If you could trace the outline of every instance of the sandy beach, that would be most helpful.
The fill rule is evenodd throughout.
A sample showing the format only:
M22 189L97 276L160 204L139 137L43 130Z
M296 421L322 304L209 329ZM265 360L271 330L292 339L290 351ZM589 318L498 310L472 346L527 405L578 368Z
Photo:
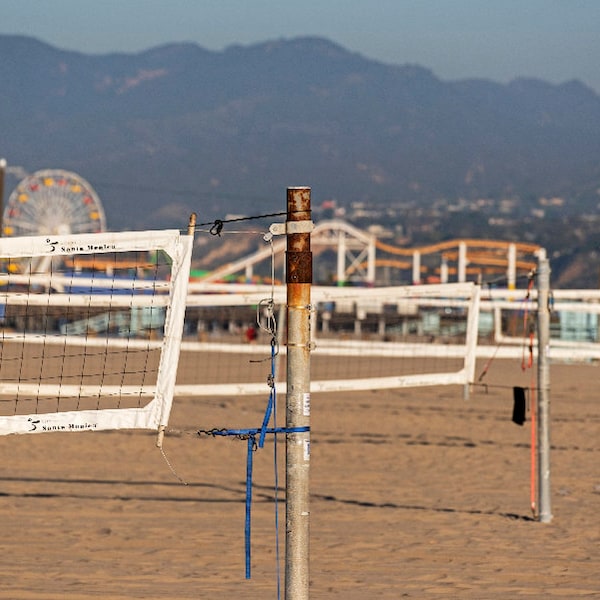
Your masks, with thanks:
M530 507L530 423L512 424L512 386L530 386L533 374L521 370L519 361L497 361L466 401L458 386L313 396L311 454L311 598L369 599L374 598L472 598L479 599L600 597L600 366L577 364L551 366L551 455L552 523L542 524L533 519ZM1 598L16 600L152 599L277 597L273 439L254 454L254 499L252 507L252 579L244 578L245 441L197 436L196 430L217 427L259 427L269 393L262 397L176 399L164 447L169 462L186 484L179 483L156 446L154 433L122 431L0 437L3 466L0 484L0 513L3 525ZM283 587L284 505L279 503L280 582ZM280 501L284 495L284 440L279 438ZM278 411L283 420L284 398L280 397Z

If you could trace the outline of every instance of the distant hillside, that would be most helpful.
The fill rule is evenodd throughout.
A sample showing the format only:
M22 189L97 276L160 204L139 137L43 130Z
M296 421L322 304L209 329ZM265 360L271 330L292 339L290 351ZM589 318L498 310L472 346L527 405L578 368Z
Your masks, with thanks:
M592 210L598 202L596 191L600 186L600 97L576 80L558 86L536 80L520 79L506 85L483 80L444 82L420 66L380 64L318 37L282 40L212 52L191 44L166 45L137 54L88 55L64 51L30 38L0 34L0 156L31 171L48 167L74 170L92 183L104 202L110 228L183 225L191 209L198 212L200 221L231 213L252 213L282 210L287 185L311 185L316 201L334 197L342 204L360 200L382 205L411 199L426 204L440 198L518 195L524 204L540 196L567 196L573 211Z

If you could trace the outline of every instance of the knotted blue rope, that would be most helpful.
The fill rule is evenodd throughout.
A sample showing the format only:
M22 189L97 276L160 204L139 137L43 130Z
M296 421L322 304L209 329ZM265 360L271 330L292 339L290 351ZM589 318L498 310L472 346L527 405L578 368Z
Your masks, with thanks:
M255 440L255 436L249 435L247 442L246 484L245 520L245 575L246 579L251 579L251 513L252 491L252 481L253 459Z
M275 505L276 549L278 573L277 583L278 587L278 599L280 595L279 566L278 523L278 511L277 507L278 497L277 453L276 438L277 433L302 433L311 431L309 427L300 427L288 428L276 426L276 398L275 379L276 357L278 353L278 344L276 332L276 324L273 314L273 299L269 298L267 302L267 314L268 326L263 326L260 321L259 312L262 302L257 306L257 323L260 328L271 334L271 353L270 357L271 369L268 379L270 390L269 398L262 423L260 428L240 429L218 429L198 431L198 435L229 436L247 440L246 479L245 522L245 565L246 579L251 579L251 521L253 454L257 448L263 448L265 440L267 434L273 434L275 438ZM267 427L273 415L273 428ZM255 439L258 434L258 445Z
M226 436L234 437L247 440L246 481L245 520L245 554L246 580L251 578L251 517L252 491L253 453L257 447L256 440L256 435L277 434L300 433L310 432L310 426L303 427L274 427L270 428L264 427L259 428L237 429L224 429L202 430L198 432L199 435Z

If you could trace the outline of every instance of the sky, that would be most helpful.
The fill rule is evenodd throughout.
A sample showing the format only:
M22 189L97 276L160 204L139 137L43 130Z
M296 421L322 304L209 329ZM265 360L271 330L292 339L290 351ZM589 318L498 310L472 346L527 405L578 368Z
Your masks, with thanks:
M99 54L114 52L136 52L167 43L193 42L209 50L220 51L233 44L247 45L277 39L313 35L325 37L349 50L388 64L416 64L430 69L441 79L487 78L502 83L518 77L536 77L556 84L578 78L600 94L600 0L0 0L0 33L29 35L63 49Z

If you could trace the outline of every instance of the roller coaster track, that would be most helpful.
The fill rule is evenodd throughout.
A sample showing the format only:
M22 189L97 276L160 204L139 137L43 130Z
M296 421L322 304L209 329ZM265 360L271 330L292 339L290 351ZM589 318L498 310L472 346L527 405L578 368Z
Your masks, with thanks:
M450 250L458 248L460 244L464 244L469 248L477 248L507 252L510 247L514 246L518 252L526 254L534 254L540 249L540 245L526 243L495 240L479 239L453 239L433 244L409 248L397 247L377 240L375 243L377 248L382 250L391 254L410 256L416 251L420 252L422 255L427 254L444 253L444 251Z
M338 252L336 281L343 282L351 275L357 275L369 283L375 283L375 267L385 267L412 271L413 282L420 282L422 274L440 275L442 280L449 275L457 275L460 282L468 275L476 275L485 272L506 272L508 281L513 283L518 273L530 272L537 265L536 254L541 248L536 244L483 239L455 239L432 244L408 248L396 246L378 240L374 234L361 230L346 222L334 220L319 222L314 228L311 238L312 247L318 252L327 247L333 248ZM271 248L265 248L250 255L220 267L204 278L204 282L215 281L243 271L247 278L251 277L253 265L271 258ZM276 253L285 250L285 239L274 242L273 249ZM377 251L383 254L409 258L412 260L402 260L376 255ZM428 265L421 265L421 257L429 257Z

